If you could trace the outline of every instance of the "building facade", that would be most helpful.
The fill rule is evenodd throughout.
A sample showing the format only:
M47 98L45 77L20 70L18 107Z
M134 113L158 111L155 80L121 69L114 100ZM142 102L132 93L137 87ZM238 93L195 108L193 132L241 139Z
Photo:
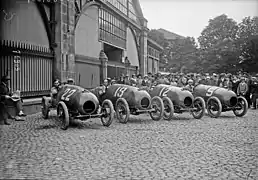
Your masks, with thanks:
M3 50L0 54L0 76L7 74L11 76L11 88L14 90L21 90L21 95L25 97L38 96L48 94L54 78L58 78L63 82L69 77L75 78L77 84L87 88L95 87L102 83L102 80L108 77L117 77L124 73L129 74L136 73L147 74L146 66L148 61L147 48L147 21L143 16L139 2L139 0L97 0L93 1L87 0L54 0L50 1L24 0L2 0L0 3L3 10L0 15L1 21L0 42L0 46Z
M113 78L118 77L122 74L127 74L129 75L137 73L145 69L140 67L146 65L147 53L144 47L147 40L147 23L142 14L138 0L104 0L106 1L89 2L93 4L86 8L80 7L78 12L81 12L80 17L76 25L75 34L75 64L76 78L81 86L88 87L94 87L100 84L102 80L108 77ZM105 59L100 60L100 52L108 59ZM83 4L83 1L77 1L77 4Z
M146 67L147 70L146 70L149 74L149 72L153 74L158 73L159 69L160 59L160 53L162 52L163 48L162 46L161 46L153 40L149 38L148 39L148 59Z

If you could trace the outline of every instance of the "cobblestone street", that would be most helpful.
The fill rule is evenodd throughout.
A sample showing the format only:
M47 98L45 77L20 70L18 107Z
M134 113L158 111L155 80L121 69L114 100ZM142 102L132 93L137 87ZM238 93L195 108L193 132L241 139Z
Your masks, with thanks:
M236 118L232 112L223 113L221 118L213 119L206 116L201 120L195 120L188 113L177 115L175 119L170 121L152 121L148 115L132 116L127 124L122 124L115 122L108 128L102 126L99 119L95 119L70 127L65 131L59 129L58 123L54 116L54 112L49 120L43 120L40 113L27 117L26 122L14 122L9 126L0 126L0 178L5 179L115 179L230 179L258 180L258 117L258 111L250 110L244 118Z

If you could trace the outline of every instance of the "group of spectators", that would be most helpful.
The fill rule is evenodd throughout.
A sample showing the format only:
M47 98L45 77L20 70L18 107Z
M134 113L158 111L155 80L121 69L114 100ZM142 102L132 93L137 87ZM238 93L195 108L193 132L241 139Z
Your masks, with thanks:
M256 99L258 99L258 74L252 76L247 73L237 73L239 74L223 73L219 74L213 73L214 74L207 73L203 74L193 73L177 73L163 74L159 73L155 74L149 73L143 76L140 74L136 75L134 74L130 77L127 75L121 75L118 79L114 79L108 78L105 82L111 84L115 83L120 84L125 84L138 87L146 86L149 87L155 86L159 84L165 84L173 86L181 87L189 91L193 91L194 87L200 84L215 86L221 87L230 90L234 91L238 96L244 96L248 103L249 109L252 105L252 109L256 109Z

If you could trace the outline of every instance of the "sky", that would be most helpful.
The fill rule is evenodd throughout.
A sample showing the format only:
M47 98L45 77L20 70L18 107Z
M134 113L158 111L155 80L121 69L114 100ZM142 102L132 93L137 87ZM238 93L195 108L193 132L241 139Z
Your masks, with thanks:
M258 16L258 0L139 0L140 2L144 17L148 20L148 29L157 29L162 28L185 37L188 36L192 37L197 38L201 35L201 32L208 24L209 19L213 19L213 18L222 14L226 14L228 17L233 19L239 23L244 17L249 16Z

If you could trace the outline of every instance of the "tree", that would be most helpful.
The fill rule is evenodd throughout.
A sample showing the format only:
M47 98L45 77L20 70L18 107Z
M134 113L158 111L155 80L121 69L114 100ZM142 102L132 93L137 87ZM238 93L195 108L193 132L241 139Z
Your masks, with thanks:
M206 70L208 72L214 71L215 72L221 72L233 70L232 68L236 58L234 53L233 53L235 49L232 49L232 43L237 37L237 33L238 29L237 22L232 19L227 17L227 15L223 14L212 19L210 19L208 26L206 26L202 32L200 37L198 37L198 41L200 45L201 52L200 61L202 65L202 69ZM231 69L227 69L231 63L232 65ZM229 62L230 59L230 63Z
M164 47L165 44L163 44L167 42L166 41L163 34L157 30L155 29L153 29L149 31L148 36L149 38L155 41L159 44Z
M238 54L238 67L246 71L253 72L258 72L258 18L257 16L252 18L251 17L247 17L243 19L241 23L240 22L238 26L237 39L235 42L235 46L239 49Z
M221 15L209 20L209 24L204 29L201 33L201 35L198 39L199 44L201 49L206 49L214 47L219 43L223 41L227 38L234 39L236 38L236 34L238 29L237 22L232 19L227 17L227 15L223 14Z

